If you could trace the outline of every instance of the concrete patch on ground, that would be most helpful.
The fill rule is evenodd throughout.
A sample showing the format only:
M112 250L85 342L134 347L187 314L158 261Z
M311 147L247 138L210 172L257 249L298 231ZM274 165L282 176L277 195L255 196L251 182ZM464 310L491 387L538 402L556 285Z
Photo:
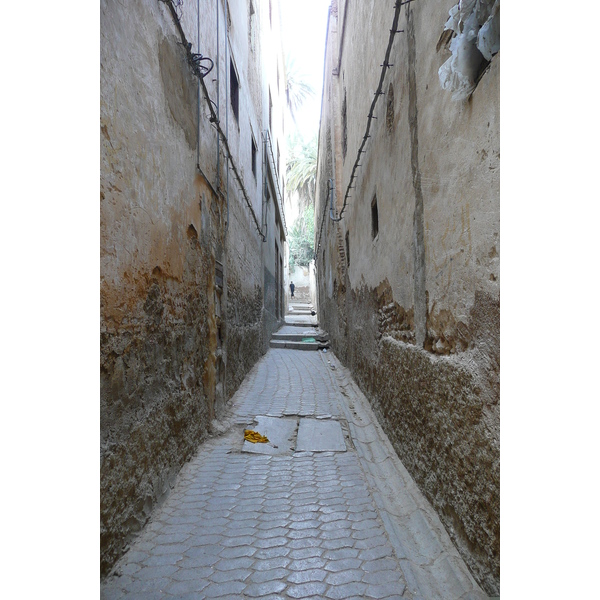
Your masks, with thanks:
M247 428L258 432L269 439L269 443L253 443L245 440L242 447L242 452L258 454L267 454L272 455L289 453L294 450L295 441L298 422L298 418L285 418L262 416L256 416L256 424Z
M340 423L335 420L324 420L305 418L300 420L296 450L300 452L304 451L319 452L325 452L329 451L338 452L342 452L346 451L346 447L342 430Z

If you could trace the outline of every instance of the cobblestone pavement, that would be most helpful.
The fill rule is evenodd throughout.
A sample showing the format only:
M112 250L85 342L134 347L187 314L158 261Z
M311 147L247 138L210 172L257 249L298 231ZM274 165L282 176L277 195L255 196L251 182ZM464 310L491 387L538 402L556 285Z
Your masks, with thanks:
M102 600L119 599L289 598L366 599L473 599L486 597L476 585L433 512L404 469L378 425L364 397L332 353L271 349L255 366L233 398L227 415L220 424L222 433L201 445L195 457L184 466L171 493L100 588ZM346 437L346 452L294 452L293 445L286 454L270 455L241 452L244 428L251 426L256 415L276 417L318 417L340 421Z

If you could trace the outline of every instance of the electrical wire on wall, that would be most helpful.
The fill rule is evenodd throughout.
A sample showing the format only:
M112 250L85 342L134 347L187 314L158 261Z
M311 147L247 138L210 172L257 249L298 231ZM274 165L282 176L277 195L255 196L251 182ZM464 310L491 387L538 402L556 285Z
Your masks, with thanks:
M286 235L287 237L287 229L284 212L283 199L279 185L279 172L277 171L270 134L268 129L263 132L263 137L266 149L267 159L269 162L275 184L276 192L278 197L283 224Z
M333 211L331 207L329 218L335 222L341 221L349 199L351 196L349 191L355 187L353 184L357 176L356 171L361 166L360 161L362 153L366 153L365 146L370 135L371 121L375 118L374 113L379 97L384 94L383 89L383 85L387 69L395 65L389 63L392 46L396 35L405 31L397 29L400 15L401 6L408 4L415 0L405 0L394 4L395 11L393 20L389 35L388 43L381 69L378 86L371 104L367 119L366 129L359 147L346 190L342 207L338 217L333 217ZM315 251L315 261L321 244L321 237L328 203L333 187L328 185L328 190L327 199L324 204L318 241Z
M234 176L237 181L245 201L250 211L257 230L264 243L268 240L263 233L255 213L253 207L238 170L232 158L227 137L221 127L219 119L214 107L214 103L211 99L204 81L204 76L210 72L211 68L206 67L202 69L198 67L198 59L194 57L202 55L194 55L191 51L191 43L188 42L182 27L177 9L181 4L181 0L158 0L167 5L180 35L182 42L187 54L188 62L192 68L194 74L198 76L202 91L210 112L209 121L215 128L220 138L223 143L227 158Z

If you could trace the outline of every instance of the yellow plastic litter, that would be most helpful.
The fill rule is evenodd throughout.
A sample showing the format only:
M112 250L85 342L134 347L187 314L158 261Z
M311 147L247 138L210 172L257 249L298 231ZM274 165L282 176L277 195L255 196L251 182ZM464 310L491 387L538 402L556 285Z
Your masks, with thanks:
M244 439L252 443L268 443L269 439L265 436L264 436L257 432L252 430L244 430Z

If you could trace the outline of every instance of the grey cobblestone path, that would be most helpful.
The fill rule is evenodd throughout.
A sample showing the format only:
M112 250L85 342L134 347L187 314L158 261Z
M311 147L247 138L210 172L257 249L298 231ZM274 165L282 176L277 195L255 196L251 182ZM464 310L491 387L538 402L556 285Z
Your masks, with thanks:
M436 528L418 502L408 512L406 536L402 528L404 514L387 508L403 499L396 494L411 483L379 485L380 472L366 464L378 453L387 457L390 449L384 447L367 410L345 380L337 380L330 365L343 370L331 353L271 349L251 372L234 397L224 424L225 433L202 444L196 456L184 466L171 493L101 587L101 599L208 599L275 598L376 599L485 598L451 549L436 541ZM240 452L244 429L257 415L329 417L345 422L347 452L292 452L273 456Z

